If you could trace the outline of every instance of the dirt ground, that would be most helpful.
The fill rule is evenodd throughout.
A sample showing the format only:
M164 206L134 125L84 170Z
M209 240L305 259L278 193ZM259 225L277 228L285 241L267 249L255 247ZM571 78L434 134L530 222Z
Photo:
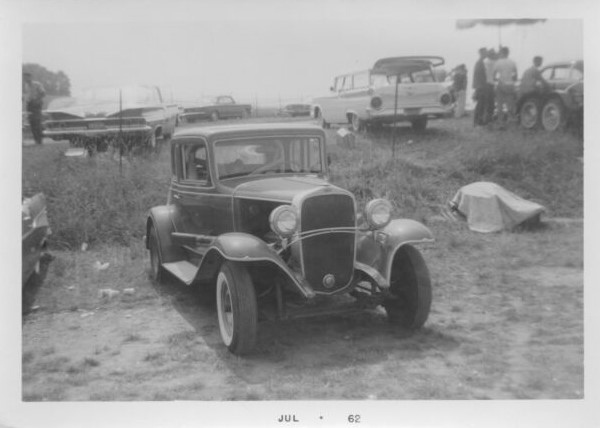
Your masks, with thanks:
M542 233L476 235L442 222L430 225L438 237L438 244L422 249L430 267L434 288L432 313L424 329L414 334L394 329L380 310L358 314L261 323L257 351L247 358L233 357L220 342L213 292L190 289L171 280L159 285L148 279L148 262L144 246L126 249L104 248L73 252L55 252L43 273L43 285L29 284L25 293L26 312L23 317L23 401L203 400L436 399L575 399L583 397L583 285L582 252L583 229L581 224L555 224ZM121 292L110 299L98 291L107 287ZM526 251L533 253L527 257L513 257ZM110 263L106 270L99 269L100 263Z

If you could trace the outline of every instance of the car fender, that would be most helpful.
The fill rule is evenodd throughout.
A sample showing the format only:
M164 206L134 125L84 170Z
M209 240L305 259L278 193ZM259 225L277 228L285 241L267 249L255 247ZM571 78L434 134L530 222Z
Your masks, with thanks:
M226 233L215 238L202 259L196 275L196 280L208 280L214 277L223 260L227 260L242 263L252 264L260 262L273 263L279 270L285 274L300 294L307 298L314 297L315 294L312 288L301 276L294 273L274 250L270 247L262 240L253 235L239 232Z
M416 221L409 219L396 219L384 228L380 230L365 232L360 235L357 240L357 255L356 259L357 263L364 265L376 270L389 284L391 276L392 263L398 249L404 245L434 242L434 237L430 230L422 224Z
M154 207L149 211L146 226L146 248L149 248L149 238L151 226L154 226L157 232L159 254L163 263L168 263L185 259L185 252L179 245L175 245L172 240L171 233L175 231L174 220L179 215L179 211L176 205L164 205Z

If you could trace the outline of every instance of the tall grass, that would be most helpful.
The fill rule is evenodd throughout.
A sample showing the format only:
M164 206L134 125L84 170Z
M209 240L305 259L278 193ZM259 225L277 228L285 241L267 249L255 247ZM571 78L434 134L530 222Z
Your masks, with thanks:
M53 233L50 244L69 247L78 246L83 242L91 244L98 242L128 245L132 239L137 239L145 234L144 221L147 210L151 207L165 202L170 174L167 160L147 157L138 157L131 160L125 159L120 169L118 161L103 154L92 158L66 158L61 150L46 150L45 156L38 159L29 159L23 163L36 163L24 168L23 179L24 193L42 192L46 195L49 219Z
M460 187L476 181L489 181L497 183L527 199L543 204L551 216L581 217L583 213L583 144L575 136L567 133L526 132L519 129L491 130L468 127L457 128L451 121L449 126L442 125L442 131L436 129L428 130L421 136L407 133L399 139L400 142L393 152L388 138L366 136L358 139L356 149L345 149L335 146L336 160L332 166L332 178L334 182L352 191L361 203L373 197L389 197L397 208L397 214L423 218L434 213L451 198Z
M361 206L371 198L388 197L395 207L395 215L413 218L426 222L429 217L437 214L460 187L476 181L493 181L525 198L546 205L551 216L582 217L583 211L583 144L576 136L566 133L525 132L519 129L498 130L474 129L469 121L434 121L423 134L399 128L393 157L389 134L358 135L355 149L335 146L335 131L329 131L329 146L334 153L331 174L332 182L353 192ZM23 191L44 192L47 198L49 218L53 232L50 244L66 247L76 247L84 242L128 245L133 240L144 236L144 219L148 209L165 202L170 176L169 152L165 148L160 156L140 156L124 161L122 171L116 160L106 155L80 159L66 158L63 153L66 145L25 146L23 154Z

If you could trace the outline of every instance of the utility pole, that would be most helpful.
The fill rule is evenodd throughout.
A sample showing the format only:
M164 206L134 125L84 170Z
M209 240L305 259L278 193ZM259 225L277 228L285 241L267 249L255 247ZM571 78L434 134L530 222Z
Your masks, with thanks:
M392 133L392 159L395 159L396 134L397 113L398 101L398 83L400 76L396 74L395 85L395 90L394 113L394 120L392 126L393 126Z

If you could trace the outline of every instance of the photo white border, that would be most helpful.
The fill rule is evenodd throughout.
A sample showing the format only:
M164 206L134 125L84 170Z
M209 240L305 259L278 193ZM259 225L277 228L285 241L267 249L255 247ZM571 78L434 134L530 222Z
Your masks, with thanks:
M0 158L4 179L0 181L1 195L6 207L2 212L2 244L0 250L5 284L0 289L0 427L79 427L99 426L114 427L283 426L275 421L279 414L296 413L302 422L293 426L348 426L347 414L362 414L362 426L449 427L587 427L600 426L598 387L598 314L599 292L594 280L598 278L597 244L598 194L595 169L600 160L598 148L598 108L594 95L598 94L599 58L598 50L599 6L594 0L549 1L535 0L470 1L451 2L424 0L420 2L377 0L276 1L272 0L244 1L127 0L119 1L64 0L44 1L25 0L0 2L0 83L1 92L0 122L2 129L4 154ZM585 261L585 396L584 400L397 401L178 402L60 403L26 403L21 401L21 311L18 285L21 281L19 269L20 252L14 243L20 242L19 230L21 165L20 95L21 67L21 25L26 22L76 22L83 21L110 22L146 21L253 20L262 19L337 20L369 19L390 20L412 17L419 19L508 18L513 17L584 19L586 72L585 149ZM400 17L389 10L401 11Z

